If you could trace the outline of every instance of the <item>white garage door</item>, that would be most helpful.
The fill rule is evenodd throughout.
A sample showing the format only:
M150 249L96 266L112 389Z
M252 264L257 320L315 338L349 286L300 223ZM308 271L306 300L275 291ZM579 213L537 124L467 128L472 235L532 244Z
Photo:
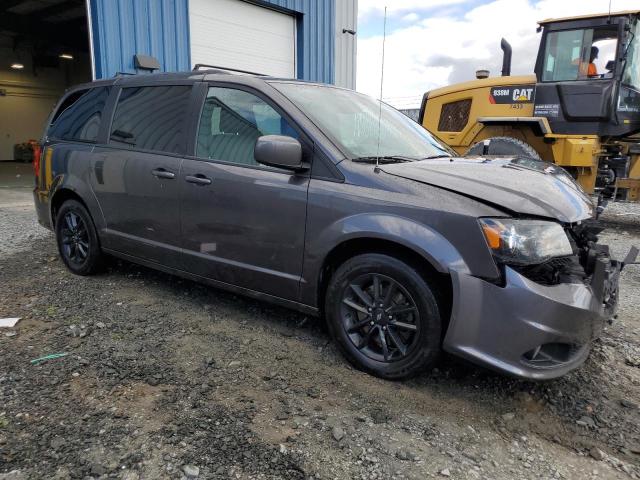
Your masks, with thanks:
M295 78L295 17L286 14L239 0L189 0L191 55L191 61L193 65L200 63L246 70L275 76Z

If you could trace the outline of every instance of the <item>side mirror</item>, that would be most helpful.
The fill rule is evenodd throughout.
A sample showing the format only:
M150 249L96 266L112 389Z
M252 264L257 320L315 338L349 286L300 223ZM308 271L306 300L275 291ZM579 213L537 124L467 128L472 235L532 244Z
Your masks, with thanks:
M307 167L302 162L302 148L299 141L289 136L273 135L267 135L257 138L254 151L254 157L257 162L265 165L297 171L305 170Z
M608 72L612 72L615 68L615 61L611 60L609 60L606 64L605 68Z

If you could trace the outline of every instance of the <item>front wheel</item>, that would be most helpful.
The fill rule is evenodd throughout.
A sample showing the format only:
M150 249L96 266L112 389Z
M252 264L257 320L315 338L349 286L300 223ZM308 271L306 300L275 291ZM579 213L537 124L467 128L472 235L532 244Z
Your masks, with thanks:
M386 379L402 379L416 375L433 365L440 351L441 321L438 305L432 290L419 273L400 260L385 254L362 254L352 258L339 267L331 279L327 290L325 307L330 333L348 360L360 369Z
M75 200L67 200L62 205L57 213L55 226L56 238L59 252L64 263L71 272L80 275L89 275L96 272L102 264L102 255L95 227L89 213L81 203Z

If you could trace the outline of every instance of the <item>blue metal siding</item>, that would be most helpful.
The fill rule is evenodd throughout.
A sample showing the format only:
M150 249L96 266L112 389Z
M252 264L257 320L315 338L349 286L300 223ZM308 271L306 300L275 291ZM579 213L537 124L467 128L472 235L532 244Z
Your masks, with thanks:
M258 3L275 6L297 15L297 74L300 79L330 83L334 83L335 77L334 63L335 55L335 0L264 0Z
M96 78L112 77L118 72L136 73L132 59L135 53L150 55L158 59L162 71L186 71L191 68L190 57L188 0L90 0L95 61ZM335 75L335 0L263 0L254 2L284 10L297 16L297 76L306 80L334 83Z
M189 41L188 0L90 0L94 49L96 78L106 78L114 76L118 72L126 72L135 73L133 58L135 54L150 55L158 59L162 71L184 71L190 69Z

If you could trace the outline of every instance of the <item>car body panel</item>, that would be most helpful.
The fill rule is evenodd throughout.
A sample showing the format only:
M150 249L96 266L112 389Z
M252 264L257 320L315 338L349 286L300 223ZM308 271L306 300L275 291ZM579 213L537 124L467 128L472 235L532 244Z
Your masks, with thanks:
M54 145L47 145L43 150L41 165L42 173L39 179L40 183L34 191L34 196L41 205L38 211L43 213L39 217L40 224L52 229L55 221L51 207L57 196L67 191L73 192L82 199L87 206L97 229L104 228L105 224L104 218L96 198L90 187L88 164L93 154L94 145L85 143L76 144L60 142Z
M180 269L181 264L180 239L178 234L180 227L179 188L178 177L182 161L182 157L107 147L97 146L91 156L89 171L90 184L105 219L105 228L100 232L108 248ZM172 174L175 178L164 178L156 176L153 172L161 172Z
M183 164L179 180L182 202L181 226L184 269L194 274L253 289L290 300L297 301L304 249L308 174L297 175L291 172L191 159L186 159ZM211 180L208 186L185 182L186 176L200 176Z
M539 285L507 267L505 286L501 287L459 272L452 272L453 296L453 308L449 326L442 347L449 352L490 368L516 376L537 380L546 380L561 376L583 363L589 352L590 342L599 335L603 327L604 308L590 286L583 284L563 284L552 286ZM554 364L552 368L537 367L522 356L543 344L574 344L577 350L565 361Z
M450 159L426 160L418 162L383 166L382 171L461 193L477 198L519 214L553 218L561 222L576 222L593 217L593 205L589 198L559 167L549 164L546 170L535 170L527 166L516 163L519 159L507 159L454 158Z

